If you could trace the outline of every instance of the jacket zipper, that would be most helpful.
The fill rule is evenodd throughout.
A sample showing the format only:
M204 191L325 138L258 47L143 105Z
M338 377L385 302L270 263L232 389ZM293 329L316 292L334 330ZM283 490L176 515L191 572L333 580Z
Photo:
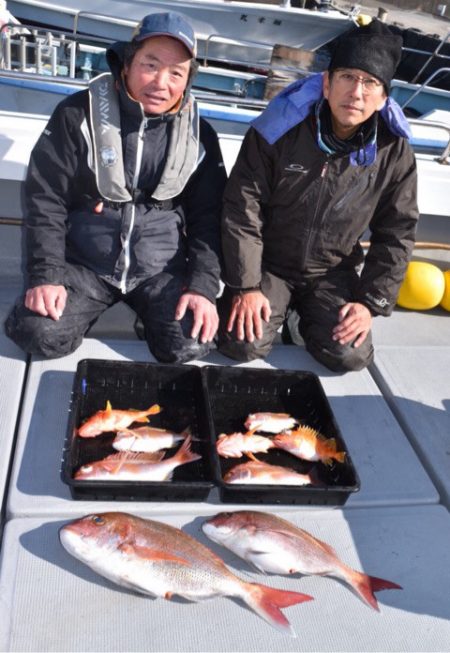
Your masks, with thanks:
M311 225L305 247L304 249L303 258L301 265L301 270L304 270L310 247L311 243L312 233L314 227L317 220L325 183L325 178L327 174L329 164L329 160L326 160L323 165L320 175L320 184L319 193Z
M144 133L147 121L144 119L141 123L139 130L136 154L136 160L131 192L132 198L130 224L123 244L124 256L124 268L121 276L120 287L121 293L126 294L127 280L131 257L130 254L130 243L135 221L135 205L134 196L138 183L141 168L143 151Z

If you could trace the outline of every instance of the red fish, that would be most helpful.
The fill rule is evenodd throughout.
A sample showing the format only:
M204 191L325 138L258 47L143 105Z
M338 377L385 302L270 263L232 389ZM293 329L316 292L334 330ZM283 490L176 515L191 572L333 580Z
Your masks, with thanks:
M112 447L119 451L129 451L150 453L173 447L186 438L190 433L190 429L186 428L182 433L177 433L170 430L149 426L143 426L133 429L127 429L119 431L112 443Z
M143 519L127 513L110 512L89 515L69 523L60 529L60 542L69 553L89 566L96 572L120 585L138 592L167 599L177 595L191 601L200 601L219 596L229 596L239 598L260 616L277 629L295 636L289 622L280 609L312 599L310 595L271 588L263 584L246 582L231 572L220 558L200 542L179 529L154 520Z
M286 413L259 412L257 413L249 414L245 423L245 428L249 430L260 431L271 433L278 433L284 430L293 428L297 422L292 416Z
M241 511L221 513L205 521L202 526L203 531L212 540L226 547L261 571L271 573L285 575L297 573L307 575L326 575L338 577L351 586L363 601L375 610L379 610L374 592L386 589L402 589L401 586L391 581L371 576L351 568L339 559L334 549L328 544L320 540L286 520L263 511Z
M292 485L301 486L311 484L316 484L309 474L301 474L292 469L281 466L271 465L258 460L253 460L248 462L234 466L225 474L223 479L226 483L235 484L263 484Z
M188 436L178 451L171 457L163 460L164 452L144 453L138 453L124 451L110 455L101 460L84 465L75 473L74 478L78 480L123 480L146 481L166 481L171 480L174 469L181 465L198 460L202 456L191 451L190 446L192 437Z
M333 459L342 463L345 459L345 452L338 452L335 438L327 439L314 429L307 426L300 426L296 429L280 433L274 436L273 441L274 445L279 448L285 450L299 458L310 461L321 461L326 464L330 465Z
M160 406L155 404L145 410L133 410L135 409L126 410L112 409L111 403L107 401L105 410L99 410L82 424L79 428L77 433L81 437L87 438L94 437L104 432L114 432L125 429L134 422L148 423L148 415L153 415L158 413L162 410Z
M270 448L274 447L272 440L268 437L254 434L254 429L246 433L220 434L216 443L216 448L219 455L226 458L241 458L243 454L266 453Z

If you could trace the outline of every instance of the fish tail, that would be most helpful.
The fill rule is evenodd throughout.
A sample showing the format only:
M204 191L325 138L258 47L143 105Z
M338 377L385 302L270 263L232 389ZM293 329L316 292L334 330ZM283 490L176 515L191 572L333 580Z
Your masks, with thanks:
M193 452L190 447L191 445L192 438L189 434L183 442L183 444L175 455L175 456L180 465L181 464L189 462L192 462L201 458L201 455Z
M353 571L350 577L347 578L357 593L364 602L377 611L379 611L378 603L374 593L385 589L402 589L401 586L391 581L365 574L361 572Z
M294 630L285 615L281 611L282 608L314 599L309 595L301 593L273 588L257 583L247 583L248 591L243 598L249 607L250 607L267 622L277 629L294 637L296 637Z

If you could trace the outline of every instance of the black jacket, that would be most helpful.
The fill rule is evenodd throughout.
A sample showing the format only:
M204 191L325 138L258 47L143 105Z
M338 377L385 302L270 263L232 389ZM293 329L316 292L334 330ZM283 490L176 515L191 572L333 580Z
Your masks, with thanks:
M214 302L219 288L220 261L220 208L226 174L216 133L205 120L200 119L200 140L206 154L178 197L159 203L151 197L162 173L172 122L171 115L148 118L144 116L141 105L133 101L122 91L120 95L120 114L125 176L128 190L132 191L139 127L146 121L143 141L144 153L137 186L133 191L134 214L129 251L124 249L124 234L130 231L129 203L109 202L101 197L97 187L87 140L83 131L90 128L88 91L82 91L67 98L57 106L46 128L32 151L26 182L27 219L26 223L29 287L45 284L65 284L65 261L86 266L107 282L128 292L144 280L170 267L186 271L186 289L202 294ZM96 212L100 202L104 202L101 212ZM125 268L127 285L123 289Z
M356 268L364 259L359 239L368 227L371 231L371 243L366 258L355 300L365 304L374 313L387 315L392 311L414 243L417 218L417 182L415 158L407 140L391 134L380 117L378 127L377 160L367 167L350 165L349 156L328 155L317 146L314 119L311 115L270 146L253 128L248 131L225 191L222 225L222 236L226 283L234 289L258 287L264 269L296 285L308 276L321 275L331 270Z

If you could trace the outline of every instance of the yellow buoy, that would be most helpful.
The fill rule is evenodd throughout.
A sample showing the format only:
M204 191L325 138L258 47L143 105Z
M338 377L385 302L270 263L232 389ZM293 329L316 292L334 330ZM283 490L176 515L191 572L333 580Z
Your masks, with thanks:
M444 272L445 286L445 288L443 296L440 303L440 306L444 308L445 310L450 311L450 269Z
M445 280L444 273L436 266L430 263L415 261L409 263L404 280L400 289L397 304L402 307L414 310L427 310L435 307L440 303L443 298L445 289Z

